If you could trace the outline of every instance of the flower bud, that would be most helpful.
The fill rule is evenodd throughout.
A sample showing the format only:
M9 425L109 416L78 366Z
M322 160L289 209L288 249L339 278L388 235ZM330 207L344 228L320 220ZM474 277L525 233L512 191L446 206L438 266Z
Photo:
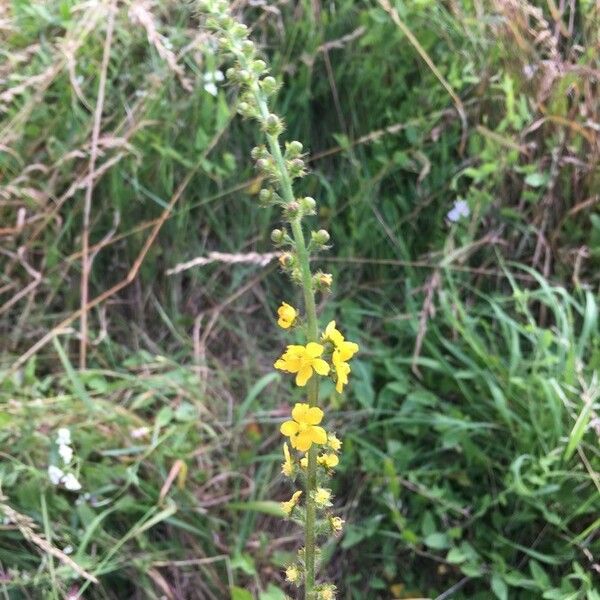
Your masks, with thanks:
M285 239L285 235L283 231L279 229L273 229L271 233L271 238L272 242L276 245L281 245Z
M255 51L255 43L250 40L244 40L244 41L241 46L242 51L245 56L249 58L253 56Z
M234 68L235 67L231 67L226 70L226 78L229 80L233 82L237 81L238 73L238 69Z
M268 154L265 147L261 145L262 146L256 146L252 148L251 153L251 157L253 160L257 160L260 158L265 158Z
M288 169L291 177L296 178L300 177L305 174L304 167L304 162L301 158L296 158L288 162Z
M266 71L267 67L267 65L265 61L261 60L255 60L252 64L252 69L256 74L260 75Z
M251 81L253 76L252 73L245 69L241 69L238 73L238 77L239 81L245 84L249 84Z
M326 230L322 229L316 232L311 232L311 238L313 242L317 245L322 246L326 245L330 241L330 235Z
M239 114L243 116L248 116L250 112L251 108L249 104L246 102L240 102L238 105L237 109Z
M288 203L285 207L284 212L285 217L291 220L295 219L300 213L301 206L297 201L293 201Z
M268 169L269 165L269 163L267 159L261 158L256 161L256 167L259 171L264 172Z
M266 207L270 205L273 201L275 196L273 191L269 189L262 189L259 193L259 202L261 206Z
M268 76L260 81L260 86L263 91L268 95L273 94L277 89L277 83L275 78L271 76Z
M233 22L233 19L231 19L232 23L231 30L232 35L237 38L245 38L248 34L248 27L244 24L237 22Z
M300 200L300 205L304 215L311 215L315 214L316 202L313 197L305 197Z
M275 136L279 135L283 130L283 125L280 118L276 115L271 113L265 118L263 125L264 130L267 134Z
M294 140L286 144L286 152L287 158L291 159L299 157L301 154L303 149L303 145L298 141Z

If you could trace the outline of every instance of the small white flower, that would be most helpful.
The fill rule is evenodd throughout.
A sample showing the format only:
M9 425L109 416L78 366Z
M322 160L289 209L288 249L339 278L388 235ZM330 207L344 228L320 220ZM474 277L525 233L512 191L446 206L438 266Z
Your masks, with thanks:
M76 491L80 490L82 486L75 476L70 472L63 477L62 482L66 489L72 491Z
M468 203L464 200L460 199L455 201L452 209L447 213L447 217L449 221L454 222L458 222L461 218L470 216L470 211Z
M68 465L71 461L73 457L73 450L71 446L62 443L59 447L58 452L62 459L64 463Z
M224 80L224 74L219 70L215 70L217 71L205 73L203 77L204 81L204 88L210 95L216 96L218 92L218 87L217 89L216 83Z
M63 548L63 553L67 555L72 554L74 549L73 550L73 546L69 545L67 545L67 546Z
M59 428L57 434L56 443L60 445L71 445L71 434L69 428Z
M48 475L50 480L52 484L57 485L59 484L61 480L64 476L64 472L58 467L54 465L50 465L48 468Z

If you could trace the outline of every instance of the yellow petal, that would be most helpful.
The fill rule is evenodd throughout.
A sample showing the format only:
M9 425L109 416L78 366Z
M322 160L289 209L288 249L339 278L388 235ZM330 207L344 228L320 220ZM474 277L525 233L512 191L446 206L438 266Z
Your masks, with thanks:
M315 342L309 342L306 346L306 353L312 358L320 357L324 350L322 345Z
M323 417L323 412L320 408L316 407L310 407L307 411L304 417L304 422L309 425L318 425L321 421Z
M302 435L307 432L310 438L313 443L320 444L325 444L327 441L327 435L325 430L321 427L315 426L310 426Z
M334 319L327 324L323 338L328 339L331 337L332 333L335 329L336 323Z
M315 358L312 362L312 366L316 372L320 375L328 375L330 368L327 362L319 358Z
M289 420L283 423L280 428L280 432L284 435L289 437L293 436L297 434L299 430L299 425L295 421Z
M298 450L304 452L308 451L312 444L310 428L305 431L292 438L292 445Z
M277 322L280 327L284 329L286 329L290 327L291 326L291 322L284 317L280 317Z
M304 422L306 413L309 409L309 405L305 403L296 403L292 411L292 417L295 421L299 422Z
M277 369L286 371L287 370L287 366L285 361L281 358L280 358L274 363L274 367Z
M298 370L296 378L296 385L301 387L305 386L307 382L313 374L313 369L309 366L303 366Z

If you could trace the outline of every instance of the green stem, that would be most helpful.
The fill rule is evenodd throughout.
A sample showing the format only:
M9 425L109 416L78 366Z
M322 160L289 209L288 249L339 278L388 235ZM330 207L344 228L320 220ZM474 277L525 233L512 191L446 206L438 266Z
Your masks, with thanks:
M316 533L316 505L311 493L316 489L317 448L313 444L308 452L306 495L305 548L305 600L314 600L315 574ZM318 338L318 325L314 290L308 250L305 240L300 218L296 218L290 223L299 265L305 304L305 310L307 322L307 342L316 342ZM289 203L295 201L291 178L286 165L277 136L267 134L266 137L270 152L276 163L279 176L280 191L285 202ZM315 375L308 381L308 405L315 406L318 402L318 380ZM259 89L256 87L252 90L263 119L267 117L269 113L267 102Z

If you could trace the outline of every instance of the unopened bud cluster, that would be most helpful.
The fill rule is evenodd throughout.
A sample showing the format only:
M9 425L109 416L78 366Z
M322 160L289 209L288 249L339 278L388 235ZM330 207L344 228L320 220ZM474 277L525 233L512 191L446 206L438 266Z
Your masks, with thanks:
M259 203L262 207L279 206L285 224L299 223L304 217L316 215L317 201L310 196L296 197L293 192L292 181L307 174L302 142L294 140L285 142L283 152L278 140L285 128L283 120L269 108L269 99L278 89L277 81L268 72L268 65L257 56L256 46L248 37L248 28L231 17L228 12L228 3L220 0L205 0L200 4L208 16L207 25L217 32L221 51L234 62L226 71L227 80L240 86L238 111L243 117L257 119L268 143L252 148L251 156L258 174L264 178L265 186L258 194ZM294 258L297 243L296 236L288 234L287 228L272 231L271 239L276 247L289 250L279 262L296 283L301 283L302 275L298 268L298 261ZM327 249L330 237L328 232L322 229L310 233L309 252ZM331 283L331 275L319 273L311 276L315 290L326 291Z

